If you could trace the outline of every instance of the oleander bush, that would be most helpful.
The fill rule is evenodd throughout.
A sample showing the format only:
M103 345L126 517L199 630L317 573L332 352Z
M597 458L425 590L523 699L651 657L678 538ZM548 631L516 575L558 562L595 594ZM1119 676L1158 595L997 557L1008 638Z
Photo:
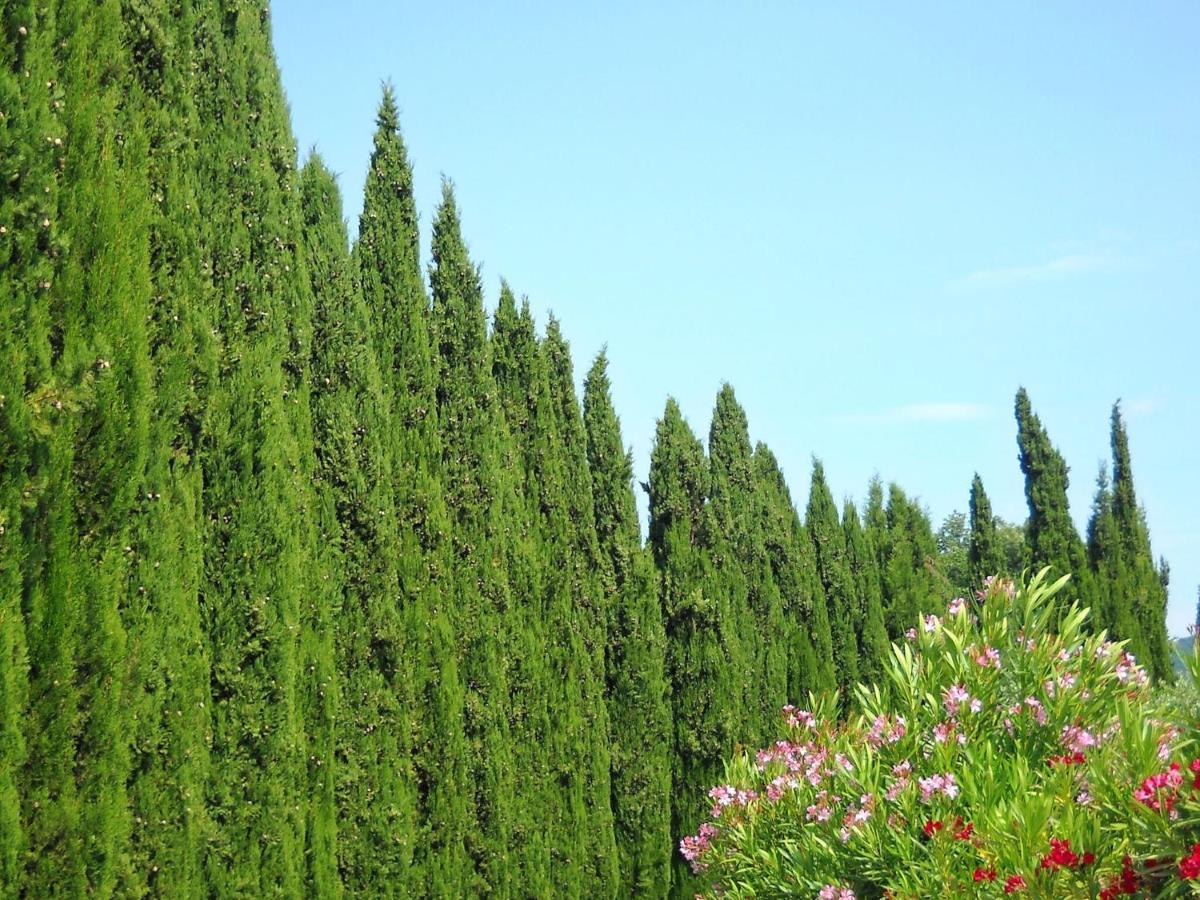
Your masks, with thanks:
M857 713L839 721L836 696L810 697L809 709L783 708L784 733L774 745L735 758L727 768L727 783L711 789L711 819L682 841L680 851L707 880L713 897L924 898L942 896L1091 898L1200 896L1200 723L1197 708L1163 702L1150 688L1145 672L1121 644L1088 630L1088 610L1056 601L1068 577L1050 583L1045 569L1019 588L1008 580L990 579L974 599L954 599L943 617L928 615L890 653L880 685L856 687ZM1189 661L1191 684L1200 676L1200 656Z

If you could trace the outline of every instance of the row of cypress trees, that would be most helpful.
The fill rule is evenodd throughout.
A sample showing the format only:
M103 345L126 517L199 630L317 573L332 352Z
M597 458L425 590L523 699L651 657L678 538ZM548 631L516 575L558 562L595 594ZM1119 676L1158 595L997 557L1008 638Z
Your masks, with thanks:
M1081 537L1072 520L1068 502L1068 466L1033 410L1026 390L1019 389L1015 401L1020 465L1025 477L1026 496L1030 514L1025 526L1026 544L1023 565L1036 569L1051 565L1057 572L1073 572L1073 581L1064 595L1066 602L1076 600L1092 610L1092 628L1107 630L1113 639L1127 641L1129 650L1144 663L1154 679L1171 679L1173 670L1170 645L1165 622L1169 570L1165 560L1155 562L1143 509L1139 505L1134 488L1128 437L1118 402L1111 412L1111 472L1102 464L1097 480L1097 488L1085 537ZM970 490L968 564L974 579L1007 569L996 528L997 521L981 480L976 474Z
M863 509L837 504L817 462L802 520L772 452L750 441L745 414L728 385L718 395L706 448L670 400L658 425L649 476L650 542L642 543L631 474L603 353L592 363L579 398L569 348L555 320L539 335L529 308L504 284L491 323L448 182L433 222L431 267L423 272L411 171L390 90L381 102L356 241L351 249L335 178L315 155L299 170L263 5L245 0L5 0L0 10L0 496L0 896L686 896L694 884L672 847L704 814L703 793L735 746L769 738L783 703L876 677L889 641L947 596L928 515L897 486L871 482ZM1108 520L1099 517L1088 569L1150 585L1136 555L1146 542L1121 446ZM1043 525L1030 525L1035 557L1051 559ZM1147 624L1162 608L1137 607Z

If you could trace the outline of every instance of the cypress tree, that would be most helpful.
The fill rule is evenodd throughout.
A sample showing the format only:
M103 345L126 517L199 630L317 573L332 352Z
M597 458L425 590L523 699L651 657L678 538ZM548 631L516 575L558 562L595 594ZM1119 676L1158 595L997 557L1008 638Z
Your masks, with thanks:
M18 7L10 38L23 44L34 27L44 57L36 67L46 89L26 93L22 101L34 104L29 120L45 125L35 166L28 146L15 160L14 182L41 175L39 201L29 204L18 182L14 227L31 227L43 233L31 242L16 233L15 312L23 318L31 300L43 308L16 329L33 340L24 389L13 401L26 404L29 427L41 439L26 448L21 503L25 544L24 603L27 658L8 657L29 673L24 770L24 822L17 828L28 862L21 888L32 895L69 892L106 894L131 887L126 848L132 823L125 796L130 770L126 635L122 613L137 550L129 543L140 504L148 441L149 371L146 327L149 280L145 133L122 88L126 58L121 52L119 6L114 3L63 3L37 17ZM50 352L44 368L35 366L41 315ZM25 279L36 270L40 279L32 286Z
M1091 569L1096 576L1095 605L1092 618L1094 628L1107 630L1111 640L1129 640L1129 650L1141 659L1146 651L1140 628L1129 602L1120 602L1112 595L1119 582L1116 570L1118 553L1116 525L1113 515L1113 500L1107 468L1101 463L1097 479L1097 487L1087 531L1087 548Z
M585 818L583 825L586 859L582 889L590 896L615 894L618 866L611 805L609 720L605 703L605 655L607 614L603 605L604 591L601 579L601 553L594 525L595 513L591 476L587 461L587 442L575 385L569 345L562 334L559 322L551 315L541 347L548 375L550 407L564 470L564 508L569 567L568 591L570 632L573 668L578 670L583 731L580 740Z
M669 399L657 426L649 476L650 546L662 578L662 604L667 640L667 667L670 681L674 730L674 760L672 776L672 835L676 838L692 832L705 815L704 792L721 777L724 759L740 736L742 688L738 676L743 661L732 616L705 543L710 512L705 505L711 473L701 444L686 423L674 399ZM700 884L678 853L673 855L672 895L685 897Z
M133 826L126 852L136 879L127 891L150 890L165 896L197 896L204 891L204 854L213 836L205 799L209 754L210 713L209 664L200 617L204 522L201 442L210 391L217 379L217 333L213 325L211 280L202 262L204 226L197 202L200 137L193 101L198 73L193 67L194 12L190 3L171 8L123 5L123 43L131 55L127 101L137 109L149 140L145 192L150 198L150 306L148 322L153 390L144 491L130 542L136 589L124 611L128 672L123 702L129 711L132 774L127 788Z
M973 478L969 499L970 538L968 548L968 562L972 581L978 586L988 575L1008 574L1013 576L1017 573L1006 572L996 531L995 520L990 502L980 477L977 472Z
M744 703L748 728L742 740L765 742L775 731L780 708L787 702L787 659L784 617L781 597L770 566L761 529L762 517L746 416L730 385L724 384L717 397L709 437L709 452L711 471L711 509L719 534L737 569L736 592L729 598L749 668L744 678Z
M354 260L369 318L369 332L379 370L386 413L378 427L387 428L386 453L390 460L396 536L393 548L404 645L393 649L405 659L414 709L408 715L412 744L416 834L409 887L414 893L460 895L481 890L474 871L482 848L469 846L474 837L476 809L470 786L469 751L464 726L466 695L462 650L456 639L466 607L459 592L451 520L442 494L442 447L437 410L437 371L429 328L428 301L421 272L417 220L411 169L401 134L394 94L385 86L379 109ZM363 876L380 889L369 845L345 851L359 860Z
M313 374L317 385L313 400L318 479L330 489L336 521L330 538L340 552L339 579L341 592L336 629L338 689L349 702L338 713L336 767L325 764L336 777L340 834L338 866L344 886L351 892L411 889L411 849L395 839L397 832L411 838L415 830L415 789L410 755L411 675L406 666L407 640L400 608L397 554L399 550L390 448L391 420L372 340L369 314L352 271L336 182L318 157L313 156L302 170L300 184L304 229L305 262L315 297Z
M329 864L308 854L309 829L333 817L327 794L309 796L309 733L326 728L315 721L322 675L311 661L328 634L328 573L317 547L319 496L313 487L314 465L309 398L311 295L300 252L295 155L263 10L231 7L208 0L197 7L193 60L197 73L194 101L201 145L212 151L199 156L198 198L205 271L211 273L214 291L214 325L221 337L217 384L212 391L201 441L206 525L201 608L211 664L212 719L209 812L216 830L205 863L211 893L302 893L322 878L315 869Z
M506 462L513 452L504 424L491 369L478 270L469 259L451 186L446 181L433 228L432 335L438 373L436 394L442 453L442 482L451 519L456 562L451 574L460 607L456 624L460 639L459 662L467 690L464 705L465 730L470 749L469 768L476 828L469 845L483 890L506 895L512 883L533 883L534 873L514 872L507 855L513 844L514 822L524 822L516 795L509 722L509 691L504 633L520 635L520 627L501 628L505 613L514 606L505 572L512 548L511 528L518 519Z
M1070 598L1083 600L1086 605L1091 605L1090 582L1084 547L1071 519L1067 500L1068 468L1062 456L1052 444L1040 420L1033 411L1027 392L1022 387L1016 395L1015 410L1018 428L1019 459L1025 482L1026 497L1030 512L1026 528L1026 539L1031 565L1035 571L1049 565L1057 575L1072 573L1073 585L1068 588Z
M881 680L885 663L890 654L890 646L882 609L882 585L875 551L862 527L854 504L848 498L844 503L842 521L845 538L847 564L854 587L856 605L854 613L858 655L859 677L868 684L877 684Z
M817 568L828 604L831 637L837 684L845 703L849 699L850 691L859 679L854 584L847 564L844 532L820 461L815 459L806 516L806 525L814 546Z
M1156 571L1144 514L1137 501L1134 487L1127 433L1118 403L1113 406L1111 417L1111 443L1113 467L1112 511L1118 542L1118 583L1109 587L1114 591L1113 604L1130 604L1145 647L1145 665L1154 679L1169 679L1173 672L1170 655L1170 644L1165 625L1167 594L1165 586Z
M607 782L609 762L605 752L599 773L592 743L596 734L608 734L605 716L595 717L595 704L604 705L598 656L603 644L592 628L599 586L589 582L595 571L595 545L590 566L583 556L590 549L577 533L578 512L572 509L569 461L550 380L550 357L538 340L527 302L518 313L512 291L503 282L492 337L492 369L506 421L514 433L521 482L520 519L534 539L533 554L509 573L515 595L539 598L522 630L534 639L514 662L516 693L538 731L544 729L545 759L522 760L521 771L537 771L534 790L527 789L530 804L526 829L542 829L538 839L546 845L538 859L531 853L528 865L542 870L555 895L577 895L583 884L592 884L600 894L612 891L614 847L599 853L598 823L612 840ZM589 506L582 523L591 534L593 514ZM513 735L517 748L529 744L526 735ZM604 815L594 815L596 804L603 804ZM532 851L534 843L527 836L522 842ZM603 781L603 793L596 793L597 780ZM514 622L521 611L516 610L507 617Z
M610 720L612 813L620 867L617 897L665 898L669 887L673 846L671 838L671 716L665 669L665 637L658 596L658 580L649 554L642 548L632 484L632 460L622 441L619 421L612 403L606 355L600 352L585 379L584 406L588 462L592 476L596 534L604 563L608 628L606 647L607 702Z
M763 501L762 508L764 543L784 606L787 633L788 671L787 696L794 701L802 701L809 692L820 693L833 690L837 683L827 601L816 565L813 543L798 514L775 456L764 443L755 447L754 458L758 488Z

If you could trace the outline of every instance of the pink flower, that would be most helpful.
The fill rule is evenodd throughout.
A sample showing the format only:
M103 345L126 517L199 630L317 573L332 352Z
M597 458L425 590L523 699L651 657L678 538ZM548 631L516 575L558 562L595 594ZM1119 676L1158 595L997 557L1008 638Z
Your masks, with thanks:
M789 727L813 727L815 723L815 718L812 713L806 710L798 709L790 704L783 707L783 714L785 721Z
M924 618L922 624L923 630L927 633L932 633L938 630L941 625L941 621L938 616L931 614Z
M954 716L958 715L959 707L970 700L970 696L963 685L959 684L955 684L946 689L943 693L943 702L948 715Z
M924 778L917 779L921 794L922 803L930 803L936 793L940 793L949 799L953 799L959 794L959 788L956 783L955 776L949 772L942 774L937 774Z
M993 667L997 669L1001 668L1000 654L998 650L992 647L986 645L974 658L977 665L984 668Z
M702 823L696 835L683 838L680 843L680 850L685 859L689 861L694 872L698 873L707 868L707 863L703 862L700 858L709 847L711 841L720 831L710 823Z
M948 606L948 614L952 616L956 616L967 608L965 598L957 597L950 602Z
M1098 742L1095 736L1089 731L1079 726L1064 726L1062 733L1062 744L1070 751L1074 753L1082 753L1091 748L1096 746Z

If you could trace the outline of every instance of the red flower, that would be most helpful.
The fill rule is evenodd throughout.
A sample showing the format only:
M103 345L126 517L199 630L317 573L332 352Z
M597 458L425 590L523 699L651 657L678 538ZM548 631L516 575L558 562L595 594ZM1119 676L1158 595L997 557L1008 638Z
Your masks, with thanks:
M1200 880L1200 843L1196 843L1193 847L1191 854L1188 856L1180 859L1179 864L1180 877L1184 880Z
M990 882L995 880L997 876L996 870L989 868L985 869L981 867L977 867L973 873L973 880L976 882Z
M1004 888L1004 893L1009 894L1018 893L1028 886L1021 875L1013 875L1006 880Z
M1193 760L1190 766L1190 770L1196 775L1192 786L1194 790L1200 790L1200 758L1198 758Z
M1070 840L1051 838L1051 852L1042 857L1040 865L1044 869L1073 868L1079 863L1079 857L1070 849Z
M1122 870L1119 876L1114 876L1100 893L1100 900L1113 900L1120 895L1133 895L1138 892L1139 880L1133 866L1131 858L1127 855L1122 860Z
M961 816L955 818L954 827L954 835L955 839L965 841L970 840L974 830L973 823L968 823L964 824Z
M1081 862L1082 865L1087 866L1094 864L1096 858L1094 853L1088 851L1083 854Z
M925 821L923 829L926 836L931 838L938 832L944 828L944 824L939 820Z
M1085 761L1085 755L1080 752L1073 752L1075 753L1051 756L1047 760L1047 764L1052 767L1057 764L1062 765L1082 765Z

